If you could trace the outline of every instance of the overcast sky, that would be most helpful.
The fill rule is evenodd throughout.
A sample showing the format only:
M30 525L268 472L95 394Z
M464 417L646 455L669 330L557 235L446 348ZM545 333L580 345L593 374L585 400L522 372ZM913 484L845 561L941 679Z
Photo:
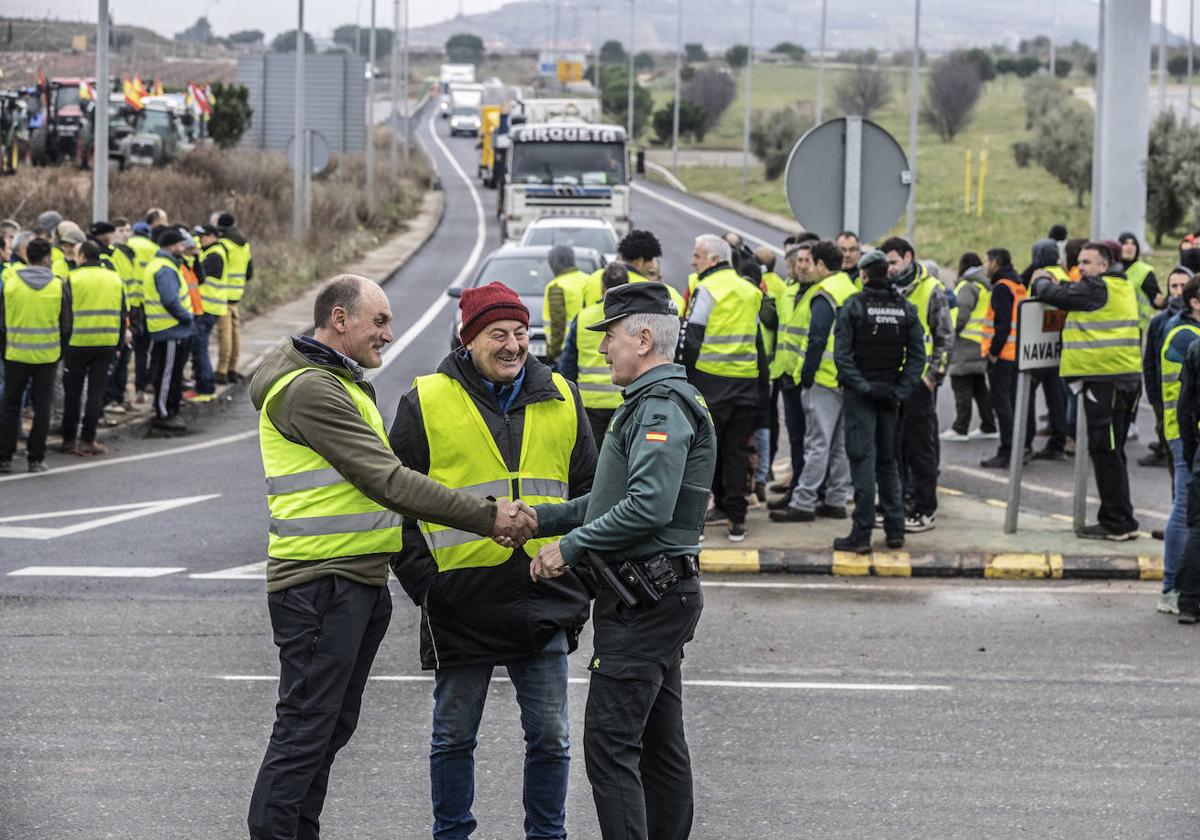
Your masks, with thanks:
M197 0L187 3L158 0L110 0L114 18L121 23L140 23L168 36L189 27L199 15L206 13L218 35L244 29L261 29L270 37L282 30L295 28L297 0ZM357 14L364 26L368 19L371 0L306 0L306 28L319 34L330 34L336 25L355 22ZM42 17L47 15L79 20L95 18L97 3L78 0L0 0L0 12L25 17ZM465 15L499 8L507 0L411 0L410 21L414 27L454 17L461 8ZM1187 34L1189 0L1168 0L1170 30L1181 35ZM378 25L390 26L393 3L389 0L376 0ZM1151 0L1153 20L1158 19L1161 0ZM797 0L798 5L810 1L816 8L816 0ZM1003 2L1003 0L971 0L971 2ZM670 2L670 0L643 0L643 2Z
M282 30L295 28L297 0L198 0L188 3L159 0L110 0L113 17L119 23L139 23L168 36L187 28L202 14L207 15L218 35L245 29L259 29L271 36ZM306 28L319 34L330 34L336 25L355 22L356 9L363 26L367 25L371 0L308 0L305 4ZM95 20L98 3L78 0L0 0L0 14L39 18L47 15L76 20ZM460 7L465 15L499 8L506 0L411 0L410 24L416 26L437 22L455 16ZM391 26L393 0L375 0L377 21L380 26Z

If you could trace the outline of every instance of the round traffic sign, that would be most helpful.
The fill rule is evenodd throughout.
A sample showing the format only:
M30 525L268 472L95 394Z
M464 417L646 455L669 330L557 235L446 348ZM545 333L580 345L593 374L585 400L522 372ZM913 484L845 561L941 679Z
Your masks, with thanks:
M308 133L309 137L309 158L311 170L311 174L315 176L321 174L329 165L331 158L331 150L328 140L319 131L309 129ZM296 139L294 134L289 141L287 148L287 156L289 165L293 170L297 167L296 154Z

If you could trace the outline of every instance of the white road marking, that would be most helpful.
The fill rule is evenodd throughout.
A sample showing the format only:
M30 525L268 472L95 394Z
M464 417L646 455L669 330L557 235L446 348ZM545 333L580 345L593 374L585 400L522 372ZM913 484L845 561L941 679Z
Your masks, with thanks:
M782 256L784 252L772 243L759 237L753 235L739 228L705 213L694 209L680 202L664 196L637 183L631 183L632 189L718 228L715 232L719 234L727 231L736 233L746 240L756 242L771 248L774 252Z
M683 685L691 687L815 691L856 691L911 692L949 691L953 688L948 685L926 684L809 682L737 680L694 680L684 679ZM368 677L371 681L403 683L433 683L433 675L380 675ZM233 682L276 682L279 677L271 675L217 675L216 679ZM567 681L572 684L588 684L590 679L580 677L570 677ZM495 683L504 683L509 681L507 677L496 676L491 679Z
M715 581L704 579L703 589L723 588L864 591L938 591L957 590L966 593L1008 594L1022 596L1032 593L1074 595L1134 595L1143 598L1147 593L1162 588L1158 582L1148 581L1137 588L1124 588L1140 582L1129 580L1113 581L1125 585L1119 588L1107 582L1084 583L1080 582L1066 582L1056 585L1028 585L1015 581L1010 585L972 585L968 582L958 585L934 583L935 578L927 578L925 584L883 584L839 582ZM952 580L967 581L971 579L955 578Z
M44 473L22 473L5 476L0 476L0 482L15 481L33 478L53 478L58 475L77 471L111 466L163 457L181 455L217 446L221 446L256 436L258 428L222 437L148 453L110 458L104 458L71 465L53 468Z
M7 576L68 577L138 578L156 578L185 571L187 567L123 567L101 566L32 566L9 572Z
M429 120L430 134L452 168L468 189L476 215L476 227L475 242L467 260L449 287L461 287L474 270L481 256L486 239L484 211L478 190L439 136L435 127L435 119L432 114ZM387 368L432 322L453 299L443 293L415 323L385 349L382 355L382 363L377 372Z
M72 516L85 516L97 513L112 513L112 515L59 527L15 526L0 525L0 538L46 540L72 535L109 525L134 519L217 498L221 494L208 494L196 496L113 505L0 517L0 523L39 520Z
M1002 476L984 470L956 464L943 464L941 469L955 472L1006 486L1008 485L1007 472ZM1064 499L1073 499L1074 492L1022 480L1021 487L1023 492L1027 490L1043 493ZM1168 515L1160 512L1140 509L1135 509L1134 514L1140 517L1159 519L1164 521L1168 520ZM1097 497L1087 496L1088 505L1095 506L1100 505Z
M193 573L188 575L189 579L206 580L266 580L266 561L254 563L205 573Z

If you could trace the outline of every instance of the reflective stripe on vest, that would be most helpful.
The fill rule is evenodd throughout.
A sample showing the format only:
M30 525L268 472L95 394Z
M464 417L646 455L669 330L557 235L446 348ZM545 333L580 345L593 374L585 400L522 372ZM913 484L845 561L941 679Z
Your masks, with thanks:
M143 306L146 280L146 272L150 262L157 256L158 246L147 237L136 235L127 240L126 244L134 253L134 259L132 265L132 272L133 276L127 286L127 292L131 306Z
M1196 337L1200 337L1200 325L1190 320L1183 321L1168 331L1164 339L1160 352L1160 369L1161 395L1163 403L1163 433L1166 441L1180 439L1180 431L1178 417L1178 401L1181 390L1181 374L1183 365L1168 358L1167 351L1176 335L1184 331L1191 331Z
M714 299L695 369L708 374L730 378L752 379L758 376L757 338L759 309L762 303L763 292L731 269L722 269L704 278L697 288L705 288Z
M222 274L217 277L206 276L198 289L201 300L203 313L217 317L221 317L228 312L228 284L226 279L228 259L224 246L219 241L203 249L200 256L201 264L210 254L217 253L221 256L222 264Z
M579 370L577 385L584 408L603 409L614 409L620 406L624 400L621 387L611 381L611 371L599 349L606 333L586 329L585 325L597 323L603 319L603 303L595 303L583 308L578 315L576 330L577 362Z
M1063 346L1059 372L1065 377L1088 378L1101 378L1141 372L1140 331L1136 296L1130 283L1124 278L1106 275L1101 278L1105 283L1108 291L1105 307L1091 312L1072 311L1068 313L1062 332Z
M819 294L830 302L834 310L835 320L838 312L849 298L859 291L845 272L839 271L825 278L818 284L820 288ZM838 387L838 375L834 355L835 339L833 325L831 325L827 338L820 365L815 376L815 382L825 387L833 389Z
M1125 269L1126 276L1135 293L1137 303L1139 327L1143 334L1148 328L1149 322L1155 313L1153 305L1143 290L1143 283L1147 275L1153 271L1152 266L1138 258Z
M1002 278L996 281L997 285L1005 285L1013 295L1013 305L1009 332L998 358L1009 361L1016 361L1017 336L1017 317L1020 303L1027 295L1027 290L1025 286L1008 278ZM989 298L987 310L982 328L984 340L981 344L981 355L988 355L990 348L995 336L995 312L993 304L994 288Z
M780 325L777 331L774 352L772 356L769 374L772 379L777 379L792 372L805 332L790 323L795 310L797 293L800 285L789 279L782 294L776 298L777 313Z
M400 550L402 517L376 503L343 478L326 460L310 448L286 439L271 422L267 408L278 394L301 373L318 368L302 368L284 375L272 385L264 400L259 422L260 445L266 478L267 498L270 515L268 554L273 558L293 560L314 560L395 552ZM351 397L363 418L386 446L388 442L382 418L370 397L362 388L340 377L335 377Z
M771 297L775 304L776 312L779 312L781 299L786 295L786 283L773 271L763 272L761 285L765 294ZM776 340L778 328L772 329L760 323L760 332L763 338L764 350L769 359L773 359L776 346Z
M429 477L448 487L478 497L511 498L515 495L532 505L565 501L568 494L569 466L576 439L577 419L575 403L567 381L557 373L551 375L562 399L550 399L525 405L520 459L517 472L510 471L492 435L469 394L457 381L441 373L416 378L416 383L430 456ZM486 537L422 521L419 526L440 571L501 565L512 556L513 550L498 545ZM546 538L527 542L522 548L532 558L540 547L558 538Z
M63 281L55 275L43 288L35 290L22 280L19 271L6 274L3 290L6 327L5 360L30 364L45 364L57 362L61 355L61 342L59 320L62 309Z
M985 336L984 329L984 323L990 309L991 291L981 283L977 283L969 279L961 279L955 287L955 295L959 296L962 290L968 285L975 285L978 290L977 300L968 317L968 321L959 334L960 338L971 341L977 344L982 344Z
M223 236L218 242L225 248L226 254L224 281L227 293L227 301L231 303L238 303L243 296L248 268L251 258L251 249L249 243L239 245Z
M172 260L165 257L156 257L147 264L144 285L144 304L147 329L152 334L166 331L180 324L179 320L166 309L161 300L154 278L156 273L160 268L169 267L177 277L178 285L178 304L185 309L190 309L190 297L187 282L179 266Z
M123 328L121 313L125 290L124 282L117 272L102 266L86 266L75 269L70 275L73 324L70 345L74 347L105 347L114 348L119 344Z

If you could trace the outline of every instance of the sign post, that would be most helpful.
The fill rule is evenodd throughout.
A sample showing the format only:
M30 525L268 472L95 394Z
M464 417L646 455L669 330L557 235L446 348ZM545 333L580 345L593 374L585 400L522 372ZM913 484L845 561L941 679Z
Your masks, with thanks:
M1020 501L1021 481L1024 463L1025 441L1031 400L1033 371L1058 368L1062 349L1062 330L1067 312L1033 299L1025 299L1019 304L1017 316L1017 356L1018 374L1008 481L1008 490L1004 531L1008 535L1016 532Z

